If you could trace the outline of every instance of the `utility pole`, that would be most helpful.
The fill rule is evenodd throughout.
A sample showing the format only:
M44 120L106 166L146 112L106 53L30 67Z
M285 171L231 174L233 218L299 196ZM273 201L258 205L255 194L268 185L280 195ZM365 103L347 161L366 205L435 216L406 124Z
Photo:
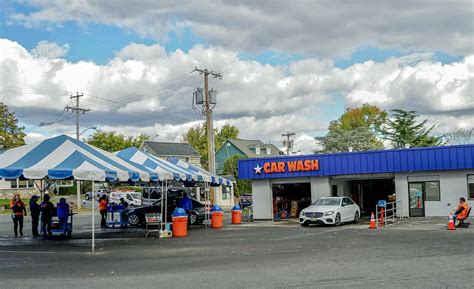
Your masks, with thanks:
M80 129L79 122L79 117L80 113L84 114L89 111L90 111L90 109L80 108L79 101L80 97L82 97L84 93L78 94L80 93L76 92L76 95L72 95L71 94L70 99L76 98L76 105L75 107L71 106L66 106L66 110L69 111L76 112L76 139L79 140L79 134L80 136L79 129ZM77 208L80 209L81 207L81 196L80 181L76 181L77 193ZM92 192L94 196L95 194L93 188L92 187ZM95 205L93 201L93 206Z
M286 137L287 138L283 140L283 145L286 146L287 150L287 156L291 155L290 154L290 151L293 146L293 140L290 140L290 137L295 135L295 133L293 132L289 132L282 134L282 137Z
M211 174L215 174L215 159L214 136L214 132L212 115L212 111L213 107L210 106L217 104L215 100L211 101L211 96L209 90L208 77L210 75L216 78L222 79L222 74L214 72L207 69L200 69L196 67L192 72L196 71L204 75L204 113L206 117L207 129L208 153L208 169ZM214 190L211 186L210 189L210 195L211 203L214 203L215 199ZM213 94L216 91L212 91ZM198 101L197 104L201 104Z

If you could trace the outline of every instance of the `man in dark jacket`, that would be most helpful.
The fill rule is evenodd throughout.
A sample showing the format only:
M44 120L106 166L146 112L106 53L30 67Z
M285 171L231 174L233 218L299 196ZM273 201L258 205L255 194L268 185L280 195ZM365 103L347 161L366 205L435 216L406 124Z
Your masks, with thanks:
M41 217L42 225L41 223L42 233L44 238L53 236L52 235L51 230L51 221L55 211L55 207L54 206L50 201L50 196L47 194L45 194L43 200L43 201L40 205Z
M38 237L39 236L38 231L39 220L40 214L40 206L37 204L38 198L36 195L33 195L30 199L29 204L30 212L32 220L32 234L34 237Z

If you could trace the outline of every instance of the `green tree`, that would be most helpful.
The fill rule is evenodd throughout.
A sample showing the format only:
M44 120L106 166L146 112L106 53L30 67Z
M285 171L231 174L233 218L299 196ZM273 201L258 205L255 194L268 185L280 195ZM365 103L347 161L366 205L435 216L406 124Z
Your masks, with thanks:
M232 175L236 181L237 186L235 189L235 195L238 196L245 194L250 194L251 192L251 182L247 180L240 180L238 177L238 161L242 159L246 159L248 157L244 156L235 155L230 158L226 160L224 164L223 173L228 175Z
M112 152L118 151L132 146L136 147L140 147L145 141L149 140L149 136L142 134L135 137L128 137L122 134L120 134L114 131L109 131L97 130L94 134L83 140L89 144L107 151Z
M392 112L391 119L387 119L386 127L380 130L384 139L389 140L394 148L395 148L438 146L445 144L444 140L444 136L434 136L430 134L435 126L427 127L428 120L426 119L420 122L415 119L419 116L416 111L407 111L399 109L395 109L390 112Z
M26 135L24 132L24 127L18 127L18 120L15 116L13 112L10 112L8 106L0 102L0 149L8 149L20 146L25 144L24 138Z
M376 106L365 104L357 108L348 108L337 120L331 121L328 129L328 133L324 136L315 138L322 149L315 152L337 152L358 151L384 149L383 143L380 139L380 129L386 121L387 113Z
M189 143L192 146L197 150L201 157L201 166L208 168L207 130L207 125L205 121L203 124L198 124L192 127L182 136L181 141ZM219 149L224 143L227 139L232 138L238 138L239 130L234 126L226 124L219 130L214 128L215 150Z

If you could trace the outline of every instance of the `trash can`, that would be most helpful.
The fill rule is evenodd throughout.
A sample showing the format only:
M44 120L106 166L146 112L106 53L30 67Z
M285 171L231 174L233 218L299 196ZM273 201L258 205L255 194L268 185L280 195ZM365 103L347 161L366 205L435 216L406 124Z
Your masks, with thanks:
M242 211L239 205L235 205L232 209L232 224L241 224L242 216Z
M172 217L172 233L173 237L183 237L187 236L187 229L188 217L184 209L180 208L176 208L173 212Z
M214 205L211 210L211 227L214 228L222 228L223 226L223 212L221 207L217 205Z

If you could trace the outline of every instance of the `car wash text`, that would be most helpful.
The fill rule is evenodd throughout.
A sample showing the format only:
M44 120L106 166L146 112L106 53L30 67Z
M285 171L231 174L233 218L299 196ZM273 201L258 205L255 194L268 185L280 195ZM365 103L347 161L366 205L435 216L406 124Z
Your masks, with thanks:
M275 162L268 162L264 163L263 168L264 173L273 173L296 172L315 171L319 170L319 160L299 160L297 161Z

